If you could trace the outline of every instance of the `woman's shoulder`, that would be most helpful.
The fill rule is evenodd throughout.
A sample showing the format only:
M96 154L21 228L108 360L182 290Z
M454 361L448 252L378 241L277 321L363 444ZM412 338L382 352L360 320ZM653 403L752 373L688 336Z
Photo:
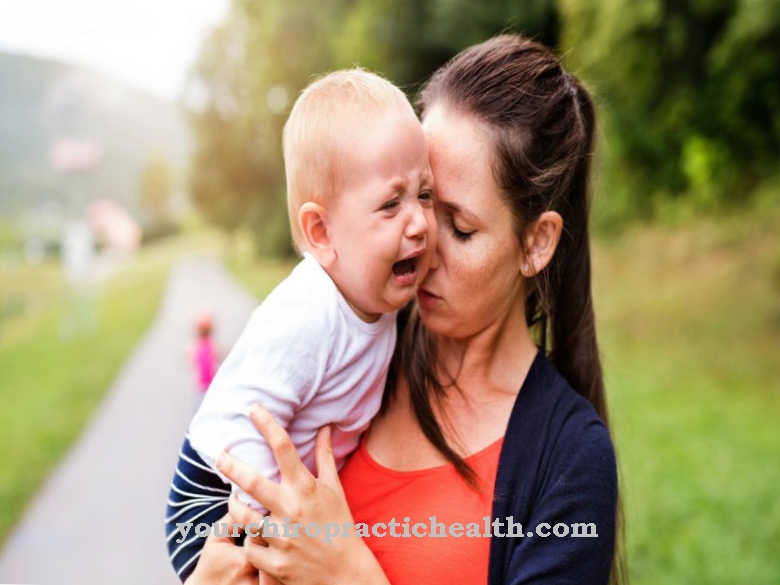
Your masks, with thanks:
M606 427L594 408L583 396L576 392L561 374L555 368L542 350L539 350L517 397L509 423L509 431L518 431L524 428L526 432L532 430L537 435L541 432L558 436L561 432L567 435L582 432L591 427L602 429L606 432Z
M553 526L559 523L594 527L598 538L548 539L515 538L495 539L491 544L491 583L537 579L544 574L550 581L573 582L570 573L574 569L578 582L607 582L613 552L617 491L617 469L612 442L607 427L587 400L575 392L540 351L519 394L507 430L496 479L493 517L512 519L532 531L541 526ZM561 565L562 555L570 559L568 566Z
M546 526L569 525L592 526L597 538L571 538L563 539L513 538L495 539L491 544L491 568L490 583L516 582L539 579L541 574L551 582L606 582L613 553L617 496L617 472L612 442L607 428L589 402L575 392L540 350L521 389L510 419L499 464L492 513L495 518L511 518L530 531ZM568 558L567 565L561 564L561 558Z
M616 471L616 465L613 445L609 430L591 404L571 387L540 350L521 389L511 415L504 441L505 446L499 476L503 475L512 483L510 476L520 473L528 480L529 465L534 471L535 484L541 489L574 468L599 470L604 480L610 482Z

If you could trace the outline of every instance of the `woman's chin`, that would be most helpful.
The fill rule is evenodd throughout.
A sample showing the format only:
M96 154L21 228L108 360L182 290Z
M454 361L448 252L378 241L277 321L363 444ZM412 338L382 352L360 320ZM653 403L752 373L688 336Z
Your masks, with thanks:
M451 319L453 315L448 315L443 302L441 298L421 290L418 290L417 297L418 308L420 319L428 330L434 333L441 333L452 325Z

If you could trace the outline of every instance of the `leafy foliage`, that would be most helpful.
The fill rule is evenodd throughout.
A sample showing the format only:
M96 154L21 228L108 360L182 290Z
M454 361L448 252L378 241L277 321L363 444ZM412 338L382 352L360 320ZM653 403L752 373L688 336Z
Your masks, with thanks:
M190 179L195 201L208 217L228 231L247 225L255 232L259 248L272 252L291 252L285 205L281 131L293 99L313 75L357 64L382 73L413 95L425 79L459 50L505 30L520 31L559 50L570 68L593 87L601 112L603 152L602 217L609 222L656 215L673 204L701 211L744 202L763 180L773 177L780 148L780 14L774 0L607 0L492 0L478 3L461 0L306 0L290 3L274 0L234 0L229 18L206 42L192 84L205 90L206 102L193 117L199 143Z
M575 70L594 85L601 97L608 152L606 175L607 193L617 201L613 212L651 213L667 198L685 199L698 209L710 209L719 205L743 203L759 182L775 174L780 145L780 12L773 0L638 0L630 2L623 0L562 0L563 45L570 48L569 59Z
M246 225L254 231L259 249L273 253L292 253L285 201L281 137L282 127L295 97L314 75L355 64L384 73L387 77L412 92L439 66L462 48L511 26L555 43L558 19L551 0L493 2L485 5L456 0L391 1L303 0L298 2L235 0L228 20L214 32L204 46L192 79L192 87L206 96L205 101L192 116L198 142L189 182L195 203L209 219L229 232Z

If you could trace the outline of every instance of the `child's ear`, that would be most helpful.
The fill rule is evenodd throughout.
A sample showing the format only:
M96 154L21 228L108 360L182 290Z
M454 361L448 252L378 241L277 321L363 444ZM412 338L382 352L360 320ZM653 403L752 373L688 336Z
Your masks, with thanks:
M298 216L299 226L307 249L316 259L321 266L328 267L336 260L336 253L328 229L328 215L325 207L315 202L306 202L301 206Z

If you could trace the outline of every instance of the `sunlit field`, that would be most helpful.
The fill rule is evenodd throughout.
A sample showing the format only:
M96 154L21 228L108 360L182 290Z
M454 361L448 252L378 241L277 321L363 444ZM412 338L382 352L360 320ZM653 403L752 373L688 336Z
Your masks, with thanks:
M776 497L780 478L780 443L777 423L780 416L780 276L780 207L719 220L705 220L684 228L637 228L615 240L597 244L594 282L601 339L622 476L631 574L635 584L693 584L774 583L780 578L780 500Z

